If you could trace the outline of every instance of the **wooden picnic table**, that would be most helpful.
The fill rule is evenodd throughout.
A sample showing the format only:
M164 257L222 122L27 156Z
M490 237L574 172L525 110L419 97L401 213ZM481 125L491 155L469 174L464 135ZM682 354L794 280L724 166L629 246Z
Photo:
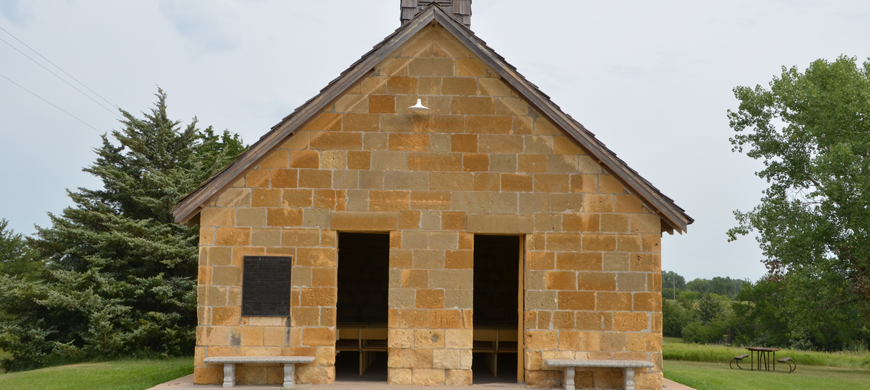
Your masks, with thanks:
M775 371L775 366L776 360L775 355L776 351L781 350L777 348L755 347L749 347L747 348L750 352L751 364L751 370L755 369L754 355L757 354L758 356L757 362L759 372L761 369L761 365L763 361L764 364L764 368L767 372L771 370ZM773 358L771 358L771 352L773 354ZM771 360L773 361L771 366Z

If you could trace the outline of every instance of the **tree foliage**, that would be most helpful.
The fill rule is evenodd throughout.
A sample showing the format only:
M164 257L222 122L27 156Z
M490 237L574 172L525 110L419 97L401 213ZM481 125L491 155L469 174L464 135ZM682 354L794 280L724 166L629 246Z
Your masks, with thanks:
M143 354L179 355L192 353L196 320L196 293L198 228L174 224L170 210L181 198L232 160L244 148L239 137L227 132L217 136L211 128L199 130L196 119L186 126L168 118L166 108L166 95L158 89L156 105L140 119L123 110L122 129L103 136L95 163L83 169L102 180L102 188L67 191L73 203L59 215L50 214L52 227L38 229L31 245L46 262L46 269L38 282L7 276L0 278L0 309L15 317L0 324L0 348L13 354L2 363L6 369L26 369L65 359L100 356L108 357Z
M16 233L8 227L8 221L4 219L0 219L0 275L20 276L29 279L36 278L42 267L42 263L31 248L28 246L26 241L22 234Z
M782 69L782 74L771 81L769 87L736 87L733 92L740 102L738 111L728 113L731 127L738 133L731 139L734 150L764 162L764 168L755 174L769 183L760 204L749 212L734 212L739 225L727 232L731 240L755 231L770 273L784 283L788 309L794 326L809 334L817 332L828 316L846 319L859 315L864 328L870 319L870 154L870 62L859 65L855 58L841 57L834 61L816 60L803 73L795 67Z

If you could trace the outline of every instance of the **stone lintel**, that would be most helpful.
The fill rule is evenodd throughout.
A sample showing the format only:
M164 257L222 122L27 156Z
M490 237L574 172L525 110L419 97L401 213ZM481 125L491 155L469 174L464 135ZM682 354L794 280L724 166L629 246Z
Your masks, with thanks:
M384 232L397 230L398 226L398 212L363 212L341 211L332 211L330 214L331 226L332 230L341 231L373 231Z
M467 214L467 230L469 233L500 234L527 234L533 232L534 224L533 216L502 215L486 214Z

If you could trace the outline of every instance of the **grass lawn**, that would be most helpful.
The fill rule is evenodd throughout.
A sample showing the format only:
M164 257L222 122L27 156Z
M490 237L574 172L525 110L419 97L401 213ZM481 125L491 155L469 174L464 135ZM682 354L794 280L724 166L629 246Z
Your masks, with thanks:
M745 347L731 347L716 345L704 345L683 343L681 339L665 337L663 341L663 359L667 361L682 361L727 363L735 356L749 353ZM792 357L799 366L821 366L845 368L859 368L870 369L870 354L864 354L844 352L840 353L831 353L783 349L776 352L776 358ZM745 367L749 361L747 357Z
M191 374L193 370L193 357L185 357L160 360L126 360L107 362L78 364L46 368L32 371L9 373L0 375L0 390L15 389L38 390L42 389L63 390L82 390L95 389L118 390L137 390L146 389L167 381Z
M754 372L746 370L730 369L727 362L719 363L679 361L665 360L663 369L665 378L681 383L699 390L728 390L732 389L751 390L773 389L782 390L810 390L827 389L836 390L840 389L849 390L870 389L870 370L864 369L826 367L799 365L796 371L790 374L786 371L774 372Z

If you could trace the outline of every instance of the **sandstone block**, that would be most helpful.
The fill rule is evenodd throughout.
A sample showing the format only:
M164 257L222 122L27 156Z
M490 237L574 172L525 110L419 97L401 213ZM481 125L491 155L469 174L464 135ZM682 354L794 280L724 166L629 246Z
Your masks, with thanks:
M201 226L235 226L235 208L208 207L201 210Z
M575 272L555 271L548 271L546 274L547 283L545 287L549 290L576 290L575 279Z
M417 369L413 369L413 385L418 386L439 386L444 385L446 379L445 377L445 369Z
M629 254L625 253L605 253L603 256L603 271L630 271L630 258Z
M282 189L272 189L254 188L252 191L252 207L280 207L282 202Z
M626 213L639 214L643 212L643 204L639 198L634 195L615 195L615 212L620 213Z
M538 232L562 232L562 214L558 213L536 213L534 216L535 225L534 230Z
M563 133L560 129L556 127L553 123L546 118L542 117L538 117L535 122L534 134L547 135L562 135Z
M632 306L632 300L631 293L617 292L598 292L596 295L595 310L606 311L630 311Z
M581 243L581 237L579 234L563 233L548 233L546 239L547 250L556 251L580 251L582 246Z
M526 270L548 270L555 269L555 252L533 251L527 251Z
M222 227L216 229L215 245L224 246L246 246L251 245L251 228Z
M446 254L445 264L445 268L450 269L473 269L473 251L465 250L458 250L456 251L447 251Z
M519 98L513 97L500 97L496 103L495 111L496 115L506 115L519 116L521 117L527 115L529 108L525 101Z
M578 290L597 291L616 291L616 273L592 272L579 272L577 275Z
M389 367L388 370L388 383L392 385L412 385L412 370L404 368L397 368Z
M518 172L531 173L545 173L547 170L547 157L543 155L525 154L520 154L518 157ZM536 185L536 191L545 192L545 187L539 187Z
M435 289L418 289L416 296L416 304L417 308L435 309L444 307L444 291Z
M617 273L617 283L619 291L647 291L647 285L646 287L647 277L645 273L640 273L630 272L626 273Z
M616 250L616 235L610 234L603 234L585 233L583 236L583 242L582 249L585 251L600 251L611 252Z
M473 172L488 171L490 162L488 154L467 153L463 155L463 171L469 172Z
M318 246L320 242L320 231L313 229L282 229L282 241L284 245L297 247L300 246Z
M614 330L621 331L639 331L648 330L650 327L648 314L643 312L618 312L614 314Z
M557 350L559 347L559 332L555 331L528 330L524 332L525 342L525 346L530 350Z
M451 200L451 193L444 191L412 191L411 194L410 207L414 209L431 210L446 210L450 208ZM440 221L437 222L440 226ZM424 219L424 226L426 221Z
M475 59L471 58L456 59L456 64L457 76L468 77L487 77L487 70L485 66L479 61Z
M319 168L320 160L320 156L319 152L311 150L305 150L301 151L294 151L289 154L289 168L304 168L315 169ZM291 172L295 172L297 170L272 169L277 173L285 175L289 175ZM289 177L284 179L289 182Z
M525 295L525 310L556 310L560 304L558 297L558 292L554 291L527 291Z
M454 76L454 60L450 58L413 58L410 63L409 71L409 75L412 76L445 77Z
M500 80L495 78L480 78L479 81L479 86L482 95L493 96L511 96L511 88L507 84Z
M478 82L476 78L462 77L446 77L442 79L441 91L443 95L450 95L473 96L478 95Z
M474 134L498 134L507 135L511 133L513 120L511 116L478 116L470 115L465 117L466 127L466 132ZM517 154L515 143L520 142L519 152L522 152L522 138L518 137L509 137L507 138L494 138L489 141L491 145L499 145L505 142L505 140L509 140L508 145Z
M337 263L337 254L335 248L298 248L297 251L296 266L328 267L335 267Z
M531 233L534 229L534 219L530 216L505 215L489 214L467 214L467 231L471 233L508 234L518 234Z
M316 116L303 126L303 130L312 131L340 131L342 127L342 115L339 113L331 113L325 112ZM348 100L356 100L363 99L364 96L357 95L356 98L351 98Z
M273 151L269 154L261 161L259 165L260 169L284 168L288 168L288 151L279 149Z
M494 115L494 99L490 97L464 96L456 96L452 98L451 107L451 114L458 115Z
M337 288L303 288L301 291L301 306L335 306L337 292Z
M251 245L258 246L281 246L281 229L277 228L252 228L251 237Z
M490 154L490 171L497 172L517 172L517 154Z
M558 291L558 308L561 310L595 310L595 293L584 291Z

